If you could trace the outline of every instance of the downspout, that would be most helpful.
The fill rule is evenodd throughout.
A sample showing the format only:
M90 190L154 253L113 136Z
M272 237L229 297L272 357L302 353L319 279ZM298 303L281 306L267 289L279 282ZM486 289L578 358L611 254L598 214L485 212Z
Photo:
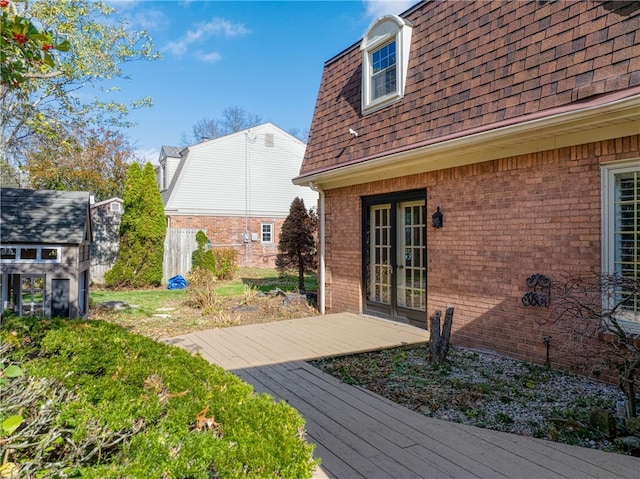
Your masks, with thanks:
M319 194L320 223L319 240L319 253L318 276L318 282L319 292L318 290L319 310L321 315L325 315L325 195L323 190L315 185L313 182L309 182L309 187L315 192Z

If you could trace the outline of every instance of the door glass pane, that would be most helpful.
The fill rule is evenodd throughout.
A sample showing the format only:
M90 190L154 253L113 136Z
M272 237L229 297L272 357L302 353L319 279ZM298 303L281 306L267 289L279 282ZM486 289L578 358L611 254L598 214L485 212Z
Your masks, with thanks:
M390 217L390 204L384 205L375 205L370 208L369 242L369 256L370 260L369 264L367 292L367 299L374 302L385 304L391 304L391 253L390 234L391 230Z
M405 270L399 271L397 289L397 301L399 307L422 311L426 311L426 266L423 261L425 244L424 238L425 220L425 208L424 201L398 203L398 221L405 223L398 226L398 230L404 233L398 235L398 243L397 247L398 257L398 267Z
M21 283L21 295L20 299L21 303L21 315L29 315L42 316L44 313L44 300L45 296L44 283L45 279L44 275L35 275L33 276L22 276Z

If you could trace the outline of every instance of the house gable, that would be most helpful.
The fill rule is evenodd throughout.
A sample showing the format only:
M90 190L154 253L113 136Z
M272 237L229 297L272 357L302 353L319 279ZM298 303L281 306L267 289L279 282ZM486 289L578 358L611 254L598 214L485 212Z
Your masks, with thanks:
M507 154L521 154L583 143L587 138L600 140L633 134L640 130L640 74L639 57L640 6L635 2L585 2L422 2L401 16L413 26L405 93L401 100L367 115L362 115L362 56L356 44L326 63L301 173L295 182L303 185L313 181L327 188L489 160ZM412 151L435 162L402 163L404 156L412 157ZM495 131L511 128L503 139ZM385 163L372 172L369 167L378 161ZM358 137L349 136L348 129L358 131ZM469 156L463 160L459 159L460 152Z
M269 122L247 130L192 145L182 151L182 158L165 198L165 210L168 216L183 215L210 216L267 216L286 217L292 200L298 196L311 206L315 204L317 194L307 188L294 185L291 179L298 174L305 148L304 143Z

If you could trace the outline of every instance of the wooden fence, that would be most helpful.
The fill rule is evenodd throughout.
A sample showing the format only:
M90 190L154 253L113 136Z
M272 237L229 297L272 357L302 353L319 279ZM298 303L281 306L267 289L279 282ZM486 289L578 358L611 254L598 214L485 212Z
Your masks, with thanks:
M191 259L193 251L197 249L196 235L199 229L189 228L167 228L165 240L163 267L163 284L167 283L168 279L176 275L180 275L185 276L191 269Z

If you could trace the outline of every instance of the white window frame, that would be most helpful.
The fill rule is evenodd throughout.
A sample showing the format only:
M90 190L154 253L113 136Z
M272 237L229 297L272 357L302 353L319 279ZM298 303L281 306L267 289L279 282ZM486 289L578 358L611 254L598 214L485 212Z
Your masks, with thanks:
M37 316L41 317L45 315L46 291L46 275L42 274L37 274L29 275L25 274L20 276L19 308L20 316ZM40 281L42 285L40 288L36 286L36 281ZM28 283L29 288L25 290L25 283ZM34 301L35 298L41 298L41 301ZM24 301L25 297L31 300L29 301Z
M261 224L260 235L261 243L268 244L273 244L274 242L274 223L270 222L264 222L262 223ZM265 227L269 227L269 240L265 240Z
M4 262L18 262L25 263L29 262L42 263L60 263L61 259L61 246L41 245L32 245L22 244L20 245L1 245L1 249L11 249L15 250L15 258L7 258L0 260ZM21 258L21 249L36 249L36 259L28 258L25 259ZM42 254L43 250L56 250L56 258L54 259L42 258Z
M601 224L602 262L601 261L602 274L607 275L612 275L616 274L616 267L615 263L616 251L616 217L615 213L616 193L616 177L622 174L634 172L640 174L640 158L633 160L602 165L601 170ZM628 321L623 319L621 323L627 333L640 334L640 314L629 314ZM611 305L606 304L606 298L603 298L603 307L607 308Z
M363 66L362 71L362 113L367 114L396 102L403 98L405 90L411 40L412 26L405 20L395 15L384 15L374 22L367 32L361 44ZM396 59L395 63L396 73L396 86L395 90L377 98L373 98L373 81L372 58L373 54L394 41L396 45Z

